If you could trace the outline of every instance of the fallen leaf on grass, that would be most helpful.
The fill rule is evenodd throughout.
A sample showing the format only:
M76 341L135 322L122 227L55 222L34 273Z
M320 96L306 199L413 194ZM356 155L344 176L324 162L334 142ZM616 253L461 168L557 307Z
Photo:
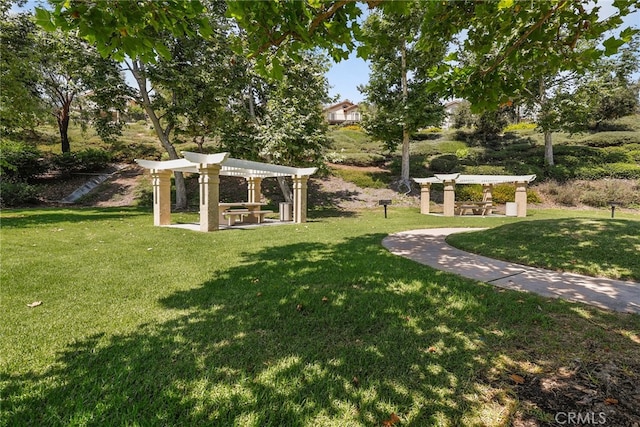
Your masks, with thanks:
M433 353L437 352L437 348L433 346L432 346L427 349L427 352L432 353Z
M606 398L605 400L605 404L610 405L615 405L619 403L619 401L617 399L613 398Z
M400 418L394 413L393 413L389 416L391 417L387 420L383 420L382 425L385 427L390 427L394 425L400 421Z
M525 383L525 379L521 376L516 374L511 374L510 377L515 383L519 384L523 384Z
M29 304L27 304L27 307L33 308L38 306L42 305L42 301L36 301L34 302L33 302Z
M322 302L326 303L327 302L330 300L325 296L322 298Z

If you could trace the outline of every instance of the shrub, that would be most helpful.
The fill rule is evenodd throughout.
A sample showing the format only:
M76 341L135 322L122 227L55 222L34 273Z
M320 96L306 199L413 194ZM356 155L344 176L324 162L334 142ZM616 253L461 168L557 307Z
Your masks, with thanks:
M629 156L633 159L633 161L640 163L640 149L635 149L628 152Z
M561 182L566 181L574 177L573 173L567 166L563 165L556 165L555 166L546 168L544 173L547 178L553 179Z
M601 149L601 158L604 163L633 163L633 158L629 151L628 151L626 147L608 147Z
M420 132L412 134L410 139L413 141L418 141L435 140L439 139L441 136L440 134L436 133L423 132Z
M468 185L456 185L455 190L456 196L456 200L461 201L482 201L482 186L478 184L470 184Z
M610 201L614 200L618 202L623 206L631 206L640 204L640 193L639 189L640 183L636 183L632 180L614 179L605 179L597 181L577 180L564 184L553 181L549 181L537 186L538 191L547 195L550 201L559 204L571 206L576 206L581 203L593 207L608 207Z
M0 207L9 207L22 206L28 204L32 204L38 202L38 191L35 186L22 182L13 182L2 180L0 183Z
M52 163L55 168L59 171L66 174L71 173L77 171L79 166L79 162L75 153L67 152L56 155L52 158Z
M389 173L383 172L364 172L355 170L343 169L335 169L331 172L346 181L351 182L362 188L374 188L379 189L388 187L392 177Z
M0 140L0 174L2 178L14 181L27 181L38 175L47 171L48 165L42 154L36 147L20 142Z
M535 123L523 122L515 124L511 124L507 126L504 128L504 132L509 132L527 130L534 130L537 126Z
M609 171L605 167L601 166L588 165L584 166L575 168L574 174L574 178L580 179L593 180L607 177L611 176Z
M623 131L619 132L602 132L587 136L582 141L583 144L593 147L598 147L617 146L629 144L640 143L640 135L636 132Z
M615 201L619 203L623 206L630 206L640 203L640 194L636 185L631 180L613 179L609 179L596 182L589 181L577 182L575 185L579 190L581 194L581 200L584 204L595 207L608 207L610 201Z
M447 154L455 154L459 150L468 148L468 145L463 142L459 141L443 141L436 144L436 146L440 153Z
M558 204L566 206L577 206L580 200L579 193L575 191L575 189L568 185L564 185L557 188L557 193L554 198L554 201Z
M605 166L610 169L610 177L614 178L623 179L635 179L640 178L640 165L636 164L628 163L612 163Z
M456 195L456 199L460 201L481 201L483 196L482 185L478 184L472 184L468 185L457 185L455 189ZM515 185L513 184L503 183L505 184L498 184L493 186L492 191L492 200L494 204L502 204L514 201L515 199ZM528 188L527 191L527 202L532 203L540 203L541 199L539 195L535 190Z
M506 170L503 166L483 165L479 165L475 166L465 166L463 171L465 174L482 175L504 175L508 174Z
M85 150L78 152L77 155L82 172L93 172L102 170L106 168L112 160L110 153L103 150L95 149L85 149Z
M508 202L515 201L515 184L499 184L495 185L492 191L492 196L494 203L498 203L502 204ZM540 203L541 199L538 193L533 189L527 187L527 203Z
M355 124L348 124L350 125L345 125L341 127L341 129L346 130L350 130L354 131L363 132L363 128L359 125Z
M141 207L153 207L153 188L150 179L145 179L140 181L135 191L135 205Z
M106 168L112 159L111 154L103 150L93 149L85 149L85 150L73 153L73 152L62 153L53 158L53 163L58 170L65 174L85 172L94 172L102 170Z
M450 173L455 171L459 164L458 158L455 155L449 154L436 157L430 161L429 168L432 172L437 173Z

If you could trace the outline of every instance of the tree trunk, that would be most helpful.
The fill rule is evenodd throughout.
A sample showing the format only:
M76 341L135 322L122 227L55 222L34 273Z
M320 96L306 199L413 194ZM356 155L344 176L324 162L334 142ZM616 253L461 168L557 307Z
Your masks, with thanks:
M152 107L150 97L147 88L147 79L144 71L145 67L144 62L135 59L129 67L138 85L142 101L142 105L150 120L162 146L167 151L170 159L179 159L178 153L170 141L169 136L173 127L169 125L164 129L160 123L160 119ZM176 209L187 209L186 187L183 172L174 172L176 195Z
M552 133L549 131L545 131L544 133L545 149L545 164L550 166L554 166L554 160L552 140Z
M293 203L293 193L285 177L277 177L277 181L282 192L283 193L284 201L288 203Z
M552 139L552 134L551 130L545 129L543 131L544 135L545 147L544 161L546 165L550 166L554 166L554 161ZM547 101L545 80L542 77L539 82L539 99L540 109L545 112L544 108Z
M406 46L404 40L401 49L401 73L403 120L403 131L401 169L401 183L405 185L409 191L411 190L410 173L410 134L407 123L408 115L407 109L408 97L407 69L406 60Z
M62 153L70 153L70 142L68 136L68 130L70 118L69 115L70 103L64 103L56 116L61 140L61 149Z

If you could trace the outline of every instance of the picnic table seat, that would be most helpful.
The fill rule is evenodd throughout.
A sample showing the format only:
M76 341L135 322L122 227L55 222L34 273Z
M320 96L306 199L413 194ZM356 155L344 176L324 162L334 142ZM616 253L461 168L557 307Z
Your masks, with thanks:
M230 209L222 212L223 218L228 221L228 225L230 226L234 225L237 221L242 221L243 217L249 214L251 212L247 209Z
M261 223L265 221L264 220L265 215L273 213L273 211L271 210L254 210L256 211L251 211L250 210L249 215L254 216L257 218L257 223Z
M491 213L491 209L493 206L492 202L485 202L463 201L455 202L455 213L458 215L463 215L470 211L475 215L481 215L483 216Z

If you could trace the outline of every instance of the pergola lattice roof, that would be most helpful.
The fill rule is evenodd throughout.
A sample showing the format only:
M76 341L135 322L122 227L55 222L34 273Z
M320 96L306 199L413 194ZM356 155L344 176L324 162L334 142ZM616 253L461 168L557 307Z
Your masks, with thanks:
M284 176L309 176L316 172L318 168L299 168L231 158L227 152L212 154L203 154L185 151L181 154L185 157L181 159L162 161L157 161L138 159L135 160L139 165L148 169L165 170L199 173L198 166L202 164L217 164L221 165L220 175L231 176L235 176L247 178L254 177L262 178Z
M419 184L427 184L442 183L446 181L455 181L456 184L494 184L509 183L524 182L529 183L536 179L536 175L465 175L455 173L457 174L435 174L434 177L426 178L413 178L413 180Z

